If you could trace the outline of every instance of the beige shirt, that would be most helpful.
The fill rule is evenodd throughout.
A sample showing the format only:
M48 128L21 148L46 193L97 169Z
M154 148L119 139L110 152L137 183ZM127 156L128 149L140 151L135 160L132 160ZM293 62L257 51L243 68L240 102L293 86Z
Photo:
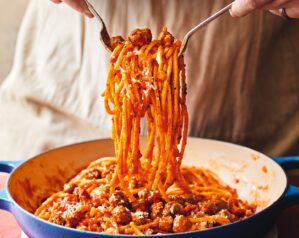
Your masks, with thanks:
M186 63L188 90L187 101L190 118L189 131L190 136L212 138L242 144L272 155L291 153L299 154L299 21L288 21L268 13L259 11L241 19L233 19L227 13L193 36L186 54ZM5 146L0 149L0 159L24 159L51 148L80 141L111 136L111 118L106 114L100 94L104 90L107 73L109 54L99 42L99 26L96 19L87 19L63 4L56 5L46 0L32 0L24 19L18 38L14 67L0 89L0 143ZM106 22L111 35L121 35L126 36L135 28L149 27L155 37L165 24L174 36L181 39L190 28L229 2L222 0L213 1L207 0L92 0Z

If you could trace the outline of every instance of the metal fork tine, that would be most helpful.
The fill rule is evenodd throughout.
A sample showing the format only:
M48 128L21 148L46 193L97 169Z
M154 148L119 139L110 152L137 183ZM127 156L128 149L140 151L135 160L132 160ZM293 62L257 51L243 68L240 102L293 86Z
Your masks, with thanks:
M187 47L190 37L196 32L200 29L205 26L209 23L217 18L221 15L228 11L231 7L233 3L231 3L229 4L223 8L206 19L198 24L198 25L193 28L187 33L183 39L182 43L180 48L179 55L183 55Z
M102 18L101 17L92 5L92 4L89 3L89 1L85 0L85 2L88 8L95 17L97 18L101 25L100 36L101 41L104 45L104 46L107 50L111 52L113 49L111 45L111 39L106 27L106 26Z

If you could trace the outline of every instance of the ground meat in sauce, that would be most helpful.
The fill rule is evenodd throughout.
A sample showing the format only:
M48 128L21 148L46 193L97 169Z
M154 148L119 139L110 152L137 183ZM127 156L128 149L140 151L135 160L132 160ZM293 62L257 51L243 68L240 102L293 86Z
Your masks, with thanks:
M117 46L123 42L124 42L124 40L122 36L113 36L115 37L111 37L110 42L110 46L111 44L112 49L116 48Z
M146 199L139 199L131 203L132 210L136 212L137 211L146 211L147 213L148 209L148 201L147 203Z
M135 222L136 225L141 225L146 223L149 219L149 213L147 212L138 211L132 214L132 221Z
M173 223L173 231L176 232L185 232L189 230L191 228L192 224L190 220L186 217L182 215L179 215L175 217Z
M167 203L166 203L162 213L163 215L164 216L180 214L182 212L183 208L183 207L180 203L172 201Z
M66 223L65 219L64 218L60 216L55 216L57 217L52 217L49 221L59 225L65 225Z
M204 206L204 212L211 215L215 214L221 210L224 209L228 209L228 203L222 200L219 200L215 202L204 202L203 208Z
M159 229L165 232L172 232L173 222L173 217L171 216L167 216L160 218L158 228L159 226Z
M150 191L148 196L147 198L149 203L155 203L163 200L162 199L162 198L159 192L157 191Z
M157 217L162 215L162 213L164 206L162 202L159 202L152 204L150 209L151 211L150 215L152 219L153 219Z
M121 191L116 191L110 196L109 201L109 203L113 206L122 205L126 207L129 205L129 201Z
M73 206L69 206L67 211L66 212L65 216L66 226L71 227L76 227L80 221L84 218L85 214L88 210L88 206L78 205L80 206L74 205Z
M127 208L123 206L116 206L112 211L113 220L117 223L120 224L125 225L129 223L132 219L131 213L128 208Z
M102 187L98 187L100 188L96 188L90 192L90 195L91 201L94 207L100 206L101 205L105 203L108 199L108 195L109 195L104 189L104 192Z

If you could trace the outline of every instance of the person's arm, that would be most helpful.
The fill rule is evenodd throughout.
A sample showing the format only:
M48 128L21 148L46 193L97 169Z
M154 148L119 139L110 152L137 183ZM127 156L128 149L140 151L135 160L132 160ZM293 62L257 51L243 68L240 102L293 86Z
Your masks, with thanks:
M273 13L280 16L282 16L281 9L284 8L288 17L293 18L299 18L299 0L235 0L232 6L231 13L232 17L241 17L245 16L255 10L259 9L268 10ZM67 4L74 9L80 12L88 17L93 17L93 14L89 11L87 6L84 0L50 0L57 4L63 2Z
M281 16L282 16L281 8L282 9L284 9L286 14L290 18L299 18L299 0L235 0L234 4L233 2L232 8L230 12L233 17L241 17L245 16L255 10L259 9L263 10L267 10L274 14Z
M50 0L53 2L57 4L64 2L65 3L74 9L88 17L93 17L93 15L89 10L84 0Z

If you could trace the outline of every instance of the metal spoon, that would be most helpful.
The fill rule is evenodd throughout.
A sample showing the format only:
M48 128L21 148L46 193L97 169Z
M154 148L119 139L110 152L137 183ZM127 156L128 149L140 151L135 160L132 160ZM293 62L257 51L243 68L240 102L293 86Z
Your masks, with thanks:
M191 29L184 37L179 51L179 55L183 55L186 50L190 38L195 32L217 18L218 17L228 11L231 7L233 3L230 3L230 4L220 10L214 14L198 24L198 25Z
M113 48L111 44L111 39L109 34L106 28L106 26L102 18L101 17L92 5L86 0L85 1L85 2L88 8L91 12L98 20L100 22L101 28L100 33L100 37L101 41L106 49L111 52L112 50L113 52Z

